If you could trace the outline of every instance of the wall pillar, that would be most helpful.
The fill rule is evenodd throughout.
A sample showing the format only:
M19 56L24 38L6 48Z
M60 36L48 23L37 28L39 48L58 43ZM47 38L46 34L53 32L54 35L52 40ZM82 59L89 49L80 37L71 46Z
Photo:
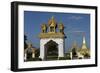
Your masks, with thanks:
M44 44L42 40L40 40L40 56L39 57L43 60L45 60L45 49Z
M27 59L27 54L25 53L24 58L25 62Z
M58 48L58 57L64 57L64 43L61 39L61 41L59 41Z

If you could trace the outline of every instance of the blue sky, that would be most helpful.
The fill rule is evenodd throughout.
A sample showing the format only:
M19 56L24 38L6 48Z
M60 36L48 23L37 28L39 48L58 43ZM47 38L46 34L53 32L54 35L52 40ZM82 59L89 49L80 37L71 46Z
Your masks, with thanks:
M68 37L65 39L65 48L67 51L70 47L71 48L72 45L74 41L76 41L78 46L81 47L82 43L82 39L83 33L85 34L87 46L90 47L90 14L86 14L72 13L64 13L48 12L40 12L28 11L24 11L24 34L26 34L27 38L27 42L31 42L33 45L34 46L37 48L39 48L40 44L39 45L40 40L39 42L39 38L38 36L41 31L41 26L43 23L47 23L45 24L49 25L47 24L49 19L50 19L53 15L55 19L57 23L63 22L62 23L64 24L65 28L64 33L65 31L65 35Z

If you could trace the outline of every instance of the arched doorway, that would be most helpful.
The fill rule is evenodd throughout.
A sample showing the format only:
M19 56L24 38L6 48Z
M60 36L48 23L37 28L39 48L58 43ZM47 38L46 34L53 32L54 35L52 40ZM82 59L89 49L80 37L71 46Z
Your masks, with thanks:
M55 41L51 40L44 45L45 49L45 59L48 60L57 60L58 56L58 45Z

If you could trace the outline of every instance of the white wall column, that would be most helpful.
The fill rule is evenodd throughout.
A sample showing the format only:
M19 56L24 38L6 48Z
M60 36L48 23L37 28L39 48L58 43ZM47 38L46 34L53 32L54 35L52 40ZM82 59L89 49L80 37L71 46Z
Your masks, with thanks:
M40 40L40 57L43 61L45 57L45 49L44 44L42 40Z
M27 54L25 53L24 58L25 62L27 59Z
M64 57L64 41L62 39L59 41L58 48L58 57Z

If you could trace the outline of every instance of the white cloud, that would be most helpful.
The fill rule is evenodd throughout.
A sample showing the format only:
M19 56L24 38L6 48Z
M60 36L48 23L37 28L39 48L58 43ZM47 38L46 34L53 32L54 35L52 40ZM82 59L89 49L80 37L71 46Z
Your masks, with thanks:
M70 16L69 19L79 20L84 18L83 17L79 16Z

